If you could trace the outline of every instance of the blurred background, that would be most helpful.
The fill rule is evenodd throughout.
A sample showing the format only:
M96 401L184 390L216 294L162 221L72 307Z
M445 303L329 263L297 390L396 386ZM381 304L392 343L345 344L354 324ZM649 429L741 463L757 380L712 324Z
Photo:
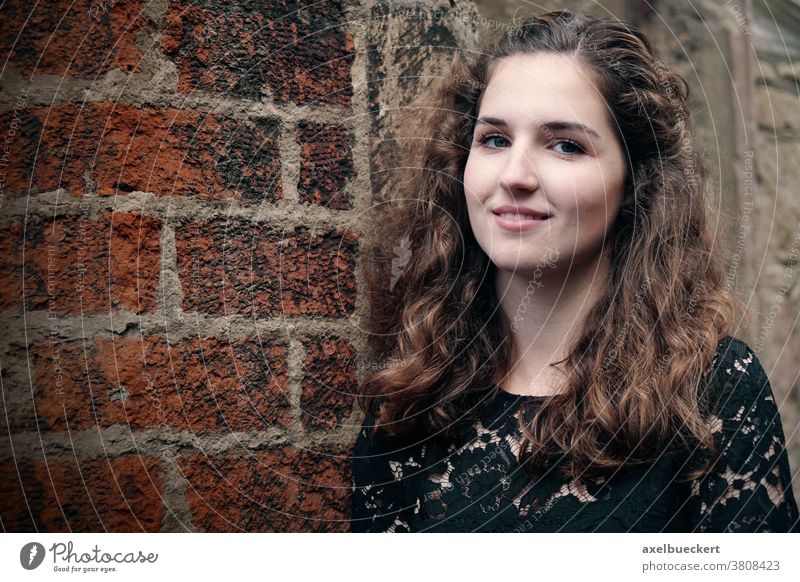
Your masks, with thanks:
M360 241L377 226L373 218L391 190L404 184L426 120L417 108L458 51L472 51L522 18L561 7L617 16L638 24L692 87L695 143L713 170L709 199L717 214L718 242L728 262L727 286L751 307L752 321L736 330L764 363L780 408L794 476L800 466L800 329L800 196L796 196L800 127L796 60L800 51L800 4L794 0L554 2L502 1L372 1L74 0L32 4L16 0L0 5L0 303L0 520L5 531L346 531L349 513L350 451L361 422L352 395L358 381L376 365L365 358L363 268Z

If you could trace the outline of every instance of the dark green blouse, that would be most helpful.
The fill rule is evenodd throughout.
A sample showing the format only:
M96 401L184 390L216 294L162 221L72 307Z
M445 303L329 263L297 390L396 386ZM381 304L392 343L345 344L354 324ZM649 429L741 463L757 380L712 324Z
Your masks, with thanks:
M709 411L716 419L715 441L721 458L714 472L699 480L686 481L686 473L705 452L674 454L666 452L654 463L626 468L601 477L572 480L554 469L533 482L517 462L521 436L517 423L520 405L525 400L535 407L541 397L512 395L493 386L495 397L486 399L478 417L455 443L429 438L415 445L402 445L372 436L374 420L367 416L354 446L351 527L352 532L775 532L800 531L797 505L792 493L791 477L780 418L768 378L754 353L744 342L729 336L720 342L709 377L713 379Z

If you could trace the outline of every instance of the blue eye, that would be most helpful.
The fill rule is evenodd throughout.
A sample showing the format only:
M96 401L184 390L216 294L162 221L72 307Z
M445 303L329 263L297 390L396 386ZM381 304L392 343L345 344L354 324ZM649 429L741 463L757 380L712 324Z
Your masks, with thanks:
M555 141L552 147L565 146L566 150L560 149L559 152L568 157L573 157L587 152L580 144L570 139L563 138ZM494 133L483 136L478 140L478 143L491 149L502 149L508 147L510 143L503 135ZM489 144L490 140L501 140L500 143L495 141L493 146Z
M489 134L479 138L479 143L484 146L489 140L494 139L499 139L508 142L508 140L503 136L499 134ZM489 148L492 149L498 149L496 148ZM502 147L504 146L499 146Z
M573 152L567 151L563 151L561 152L568 156L572 156L580 154L585 153L586 150L578 143L568 139L561 139L557 140L555 144L556 146L564 144L570 148L574 148Z

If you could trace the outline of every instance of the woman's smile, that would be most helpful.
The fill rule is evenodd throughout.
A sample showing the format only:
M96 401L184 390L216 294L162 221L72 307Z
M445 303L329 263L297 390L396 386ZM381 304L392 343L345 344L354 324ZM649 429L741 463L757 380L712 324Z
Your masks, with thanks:
M526 215L511 213L503 213L501 214L495 213L495 219L498 226L503 229L512 232L524 232L532 229L545 223L549 218L544 217L540 218L531 217L530 215Z

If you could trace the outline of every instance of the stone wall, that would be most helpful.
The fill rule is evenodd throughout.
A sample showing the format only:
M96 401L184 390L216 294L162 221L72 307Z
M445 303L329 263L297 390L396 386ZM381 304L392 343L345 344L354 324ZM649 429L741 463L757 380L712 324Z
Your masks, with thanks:
M4 405L0 419L0 516L5 531L345 531L349 512L350 450L358 427L352 392L367 366L359 323L365 312L359 242L371 232L367 217L406 176L404 166L418 144L427 91L448 65L456 48L471 50L516 18L540 11L530 2L445 0L432 2L330 1L314 12L293 1L60 1L43 4L7 3L0 25L0 49L9 60L0 77L0 327L0 378ZM719 212L720 243L730 256L731 287L751 302L755 322L737 334L752 345L770 373L796 470L800 465L800 402L797 385L800 357L798 256L800 208L791 188L800 133L796 75L787 54L776 53L768 18L728 2L693 2L700 12L686 11L684 3L660 2L657 14L643 2L580 2L569 7L619 15L641 24L693 85L697 141L716 170L711 196ZM541 9L559 9L565 2L539 2ZM750 42L759 47L758 58L750 56Z
M5 531L344 531L348 529L351 447L361 423L352 397L364 372L359 242L372 226L366 217L394 179L403 179L396 143L407 120L399 115L449 65L455 47L476 47L475 7L464 0L422 4L437 17L413 18L417 3L328 1L309 10L293 0L77 2L7 3L0 23L2 54L10 59L0 82L0 133L4 142L0 204L0 375L3 398L0 456L0 517Z

